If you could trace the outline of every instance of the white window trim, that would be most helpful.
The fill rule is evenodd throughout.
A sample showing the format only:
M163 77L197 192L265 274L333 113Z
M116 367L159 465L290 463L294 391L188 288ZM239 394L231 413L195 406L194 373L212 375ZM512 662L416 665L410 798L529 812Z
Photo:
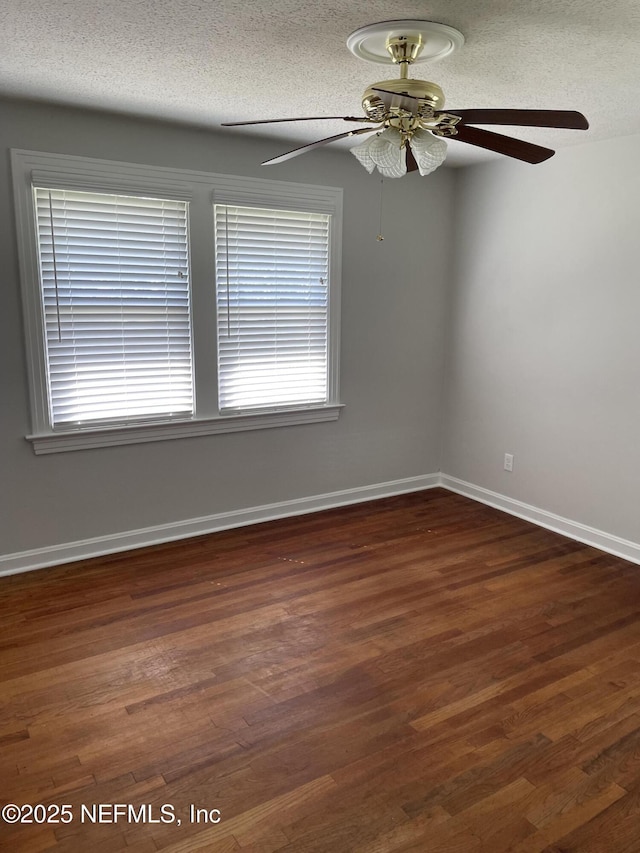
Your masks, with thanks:
M39 454L329 421L337 420L342 406L338 399L342 200L342 189L337 188L227 175L13 149L11 155L31 413L31 433L25 437L32 442L35 453ZM197 415L188 419L108 427L99 425L81 430L53 430L49 423L45 353L39 279L37 234L32 194L33 183L43 186L150 195L190 201L192 209L198 205L201 213L209 211L200 221L200 243L192 242L193 305L198 299L198 280L215 282L213 227L213 204L220 203L331 213L331 234L328 357L329 365L328 400L325 404L237 414L220 414L217 407L216 323L214 313L210 313L209 333L197 329L198 319L193 307L194 365ZM203 231L210 213L209 248L204 246L208 232ZM215 312L214 294L210 304Z

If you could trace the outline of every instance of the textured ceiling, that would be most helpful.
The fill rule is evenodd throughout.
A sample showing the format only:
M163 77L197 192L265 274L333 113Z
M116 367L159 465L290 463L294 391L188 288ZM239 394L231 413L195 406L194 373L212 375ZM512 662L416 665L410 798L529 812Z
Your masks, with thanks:
M312 115L359 115L362 90L375 81L396 76L395 69L358 60L346 49L346 37L356 28L382 20L409 18L437 21L460 29L467 40L463 48L440 62L414 67L412 75L441 84L451 108L486 107L577 109L585 114L592 124L588 133L566 130L502 130L553 148L640 132L640 2L633 0L439 0L433 2L365 0L297 2L293 0L221 0L4 0L0 7L0 93L217 127L221 121ZM273 137L273 156L297 145L346 130L344 122L328 121L273 126L243 131ZM450 141L448 164L457 165L494 157L468 145Z

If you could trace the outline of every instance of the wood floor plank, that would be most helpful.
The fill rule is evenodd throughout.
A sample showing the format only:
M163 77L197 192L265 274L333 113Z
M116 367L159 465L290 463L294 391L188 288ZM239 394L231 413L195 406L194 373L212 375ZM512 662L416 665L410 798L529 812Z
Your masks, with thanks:
M75 819L69 824L0 824L0 847L30 853L154 853L426 853L640 853L640 569L622 560L444 490L436 489L205 536L0 580L0 803L71 805ZM175 821L80 821L83 804L144 806L155 816L166 803L174 809ZM220 809L220 823L191 822L191 805L207 814Z

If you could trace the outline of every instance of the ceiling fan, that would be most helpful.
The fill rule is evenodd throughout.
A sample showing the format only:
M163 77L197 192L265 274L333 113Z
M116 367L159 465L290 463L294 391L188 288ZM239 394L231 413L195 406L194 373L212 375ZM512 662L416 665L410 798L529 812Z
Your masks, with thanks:
M438 84L409 77L409 66L416 63L436 60L450 54L465 42L462 33L446 25L425 21L385 21L358 29L348 37L347 46L357 57L374 62L399 64L401 77L374 83L366 89L362 97L363 116L328 116L287 118L223 123L224 127L318 120L339 120L366 125L298 147L265 161L262 165L272 165L283 162L313 149L347 137L373 133L364 143L350 150L370 173L376 168L386 177L399 177L416 169L425 176L442 164L447 154L446 138L469 144L533 164L542 162L555 154L552 149L483 129L475 125L504 125L587 130L589 126L587 119L580 112L567 110L491 109L444 109L444 93Z

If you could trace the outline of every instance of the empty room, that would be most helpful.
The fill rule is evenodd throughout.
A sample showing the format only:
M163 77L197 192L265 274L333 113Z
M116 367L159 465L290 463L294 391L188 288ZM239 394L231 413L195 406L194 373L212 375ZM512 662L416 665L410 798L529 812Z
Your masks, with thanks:
M338 2L146 0L8 0L0 11L0 436L0 850L40 853L640 853L640 285L637 272L640 198L640 7L630 0Z

